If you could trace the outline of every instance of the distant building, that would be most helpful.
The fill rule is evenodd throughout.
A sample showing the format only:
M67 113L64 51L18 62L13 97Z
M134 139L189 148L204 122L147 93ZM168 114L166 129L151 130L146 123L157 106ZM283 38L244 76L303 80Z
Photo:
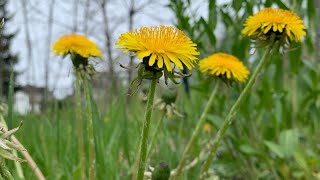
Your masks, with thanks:
M40 113L43 108L44 110L45 106L44 102L45 100L45 88L41 87L37 87L29 85L25 85L27 86L21 86L16 89L15 96L15 110L20 113L23 114L30 112ZM46 97L47 95L47 99L51 99L54 97L53 96L51 92L47 92Z

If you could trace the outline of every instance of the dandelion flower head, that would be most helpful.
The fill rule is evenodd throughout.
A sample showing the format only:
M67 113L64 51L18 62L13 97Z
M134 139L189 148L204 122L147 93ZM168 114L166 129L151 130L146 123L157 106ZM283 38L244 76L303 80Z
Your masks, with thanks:
M53 50L56 55L61 55L74 54L72 53L77 54L84 58L93 57L102 57L101 51L100 51L95 43L90 40L85 36L77 34L68 34L63 36L59 39L57 41L53 46Z
M190 38L185 35L182 31L174 27L170 26L154 26L152 27L142 27L137 29L133 32L128 32L121 35L116 45L126 53L130 51L134 53L133 55L137 55L139 59L144 59L148 58L147 62L149 66L156 66L161 69L166 68L170 73L173 69L172 63L181 69L184 69L183 64L189 69L193 69L195 63L198 58L194 56L201 54L196 50L196 44L192 42Z
M284 37L282 36L288 37L290 41L301 42L301 37L306 35L305 28L303 22L297 14L291 11L287 10L280 9L274 8L265 8L254 15L248 17L244 25L244 28L241 33L254 39L265 40L269 38L272 33L275 33L279 37Z
M199 67L201 72L204 73L208 73L214 76L222 77L226 77L228 79L233 79L241 82L245 82L248 78L248 76L250 73L244 65L239 59L234 56L224 53L215 53L209 56L210 57L205 58L199 62Z

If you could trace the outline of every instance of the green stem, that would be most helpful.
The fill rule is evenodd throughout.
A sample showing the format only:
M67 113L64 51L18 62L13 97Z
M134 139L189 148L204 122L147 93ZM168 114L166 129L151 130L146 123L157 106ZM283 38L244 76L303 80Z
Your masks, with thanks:
M200 175L202 175L201 179L202 178L203 178L207 171L208 171L209 167L212 162L214 157L215 157L217 150L218 147L226 131L231 124L232 122L232 118L242 102L248 94L249 93L251 88L254 84L257 78L257 77L263 68L267 61L273 46L271 45L270 45L264 54L257 67L256 68L249 81L243 90L235 103L234 103L226 117L221 128L219 129L211 147L211 149L207 159L206 160L203 166L202 166Z
M155 131L151 139L149 148L147 152L147 158L145 159L149 159L149 157L152 152L154 146L155 140L156 140L160 130L161 121L162 123L165 114L163 113L161 118L159 120L155 128Z
M81 180L85 180L86 179L85 170L85 156L84 149L83 130L83 125L81 113L82 112L81 103L81 87L80 85L81 77L79 72L77 72L76 79L75 96L76 94L76 126L78 142L79 150L79 154L80 172Z
M178 166L174 174L171 179L177 179L181 173L183 168L184 167L188 156L191 150L194 145L199 134L200 133L204 123L205 123L206 118L213 101L214 98L217 92L219 84L219 82L218 80L212 92L204 110L198 122L194 131L193 132L192 136L187 145L183 153L182 157Z
M92 103L91 100L89 83L87 77L85 77L84 80L85 97L86 101L87 120L87 129L89 144L89 179L92 180L96 179L96 158L95 147L93 123Z
M16 167L17 177L19 177L19 179L25 179L22 167L21 168L21 163L16 161L14 161L15 167ZM16 150L13 150L13 154L17 157L18 157L18 154Z
M148 140L150 124L151 116L152 114L154 97L156 84L158 80L158 79L154 78L156 79L152 79L149 90L148 94L148 98L146 110L145 115L145 121L144 121L142 134L140 148L139 166L137 178L139 180L143 180L145 167L146 165L146 158L148 146Z
M5 180L14 180L13 176L11 174L5 165L4 159L2 158L0 158L0 177L2 177L1 179L3 178Z

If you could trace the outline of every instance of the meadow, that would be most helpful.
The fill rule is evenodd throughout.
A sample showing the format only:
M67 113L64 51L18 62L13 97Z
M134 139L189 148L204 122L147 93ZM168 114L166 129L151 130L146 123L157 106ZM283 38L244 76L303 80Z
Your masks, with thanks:
M271 53L249 92L232 116L232 121L220 143L216 154L204 179L307 179L320 179L320 110L320 75L319 30L318 26L320 11L313 6L316 2L311 0L305 1L290 0L286 1L234 1L217 6L215 1L208 1L207 5L208 13L207 17L200 17L194 14L190 1L171 0L167 8L171 9L175 16L175 26L184 32L197 46L200 60L216 52L223 52L231 54L240 59L252 74L266 51L267 47L256 47L253 41L241 33L247 18L265 7L276 7L293 11L303 20L307 35L300 42L290 41L290 46ZM147 88L151 80L144 79L139 87L135 85L131 87L135 93L127 95L131 84L125 83L126 77L121 77L111 80L112 84L103 95L97 94L90 84L80 90L80 101L74 97L61 100L53 99L47 100L45 108L40 114L31 112L25 115L20 115L13 111L13 87L11 87L8 99L8 113L4 115L5 122L16 128L22 120L23 126L14 134L36 162L46 179L80 179L83 173L89 180L90 142L88 138L89 131L93 130L96 171L96 179L131 179L136 177L141 135L145 116L147 100ZM201 72L197 66L191 71L192 76L187 78L188 82L177 79L180 83L166 85L162 77L157 84L150 125L149 140L147 151L146 174L151 179L149 166L156 167L163 161L172 171L176 169L196 126L219 79ZM234 105L247 83L221 81L206 115L204 125L186 157L186 166L178 179L198 179L203 164L206 160L212 144L230 109ZM13 161L5 160L7 167L15 179L38 179L25 161L21 163L21 170ZM79 115L82 120L84 147L85 173L81 171L79 155L79 138L77 128ZM224 27L223 32L214 32L218 25ZM92 118L92 130L88 126L87 119ZM133 76L138 74L135 69ZM121 56L117 61L121 63Z

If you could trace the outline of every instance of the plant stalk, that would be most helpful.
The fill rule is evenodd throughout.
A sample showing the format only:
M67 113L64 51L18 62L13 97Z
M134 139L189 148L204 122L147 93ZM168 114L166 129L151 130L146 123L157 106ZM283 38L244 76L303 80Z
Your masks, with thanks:
M146 160L148 145L148 140L150 124L153 107L153 103L154 99L156 84L158 80L159 79L155 78L151 80L151 82L148 94L148 99L146 107L145 116L145 121L144 121L142 134L140 148L139 167L138 171L137 180L143 180L145 167L146 165Z
M213 101L214 98L217 92L219 84L219 82L218 80L211 94L209 99L201 116L198 122L194 131L193 132L192 136L187 145L184 151L181 159L177 168L175 172L171 178L172 180L177 179L180 175L186 163L187 158L191 150L194 145L199 134L200 133L204 123L205 123L206 118Z
M257 77L262 70L266 63L273 47L271 44L265 52L263 56L247 84L236 101L231 108L225 119L221 128L219 129L211 147L209 155L201 169L201 171L200 175L201 175L200 179L203 179L211 164L216 154L219 145L227 130L232 123L232 118L242 102L248 94L249 93L257 78Z
M80 74L79 72L76 72L76 85L75 89L76 101L76 126L78 141L79 150L79 154L80 172L81 180L85 180L86 179L85 168L85 153L84 148L83 129L83 125L81 113L82 112L81 103L81 87L80 83L81 79Z
M160 126L164 118L165 114L163 113L157 124L155 128L155 131L153 135L152 136L150 143L150 145L147 152L147 158L145 159L149 159L149 158L151 154L156 140L158 136L160 130Z
M91 180L95 180L96 178L96 158L95 145L93 123L92 103L91 100L88 78L86 76L84 79L84 84L86 104L87 118L87 129L89 144L89 179Z

